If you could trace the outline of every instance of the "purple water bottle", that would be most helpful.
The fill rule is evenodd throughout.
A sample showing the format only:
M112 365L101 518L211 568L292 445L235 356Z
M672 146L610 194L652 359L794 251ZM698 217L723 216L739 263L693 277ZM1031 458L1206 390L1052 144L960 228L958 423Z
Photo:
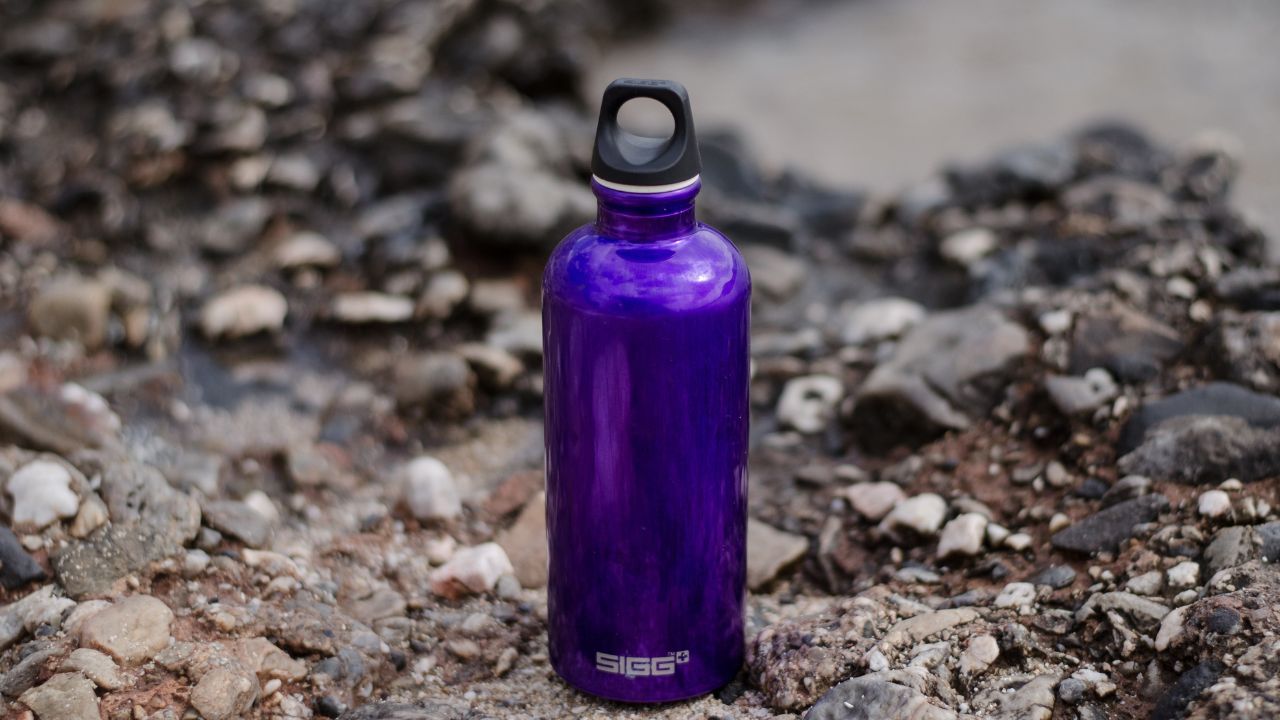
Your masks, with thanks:
M661 702L691 697L716 689L733 678L743 659L750 279L744 260L726 236L694 219L700 163L688 95L682 85L667 81L620 79L604 92L595 144L592 188L598 199L598 220L566 236L548 261L543 280L547 502L550 567L548 595L551 664L575 687L600 697L633 702ZM619 108L636 97L659 100L675 117L672 136L659 139L637 136L618 126Z

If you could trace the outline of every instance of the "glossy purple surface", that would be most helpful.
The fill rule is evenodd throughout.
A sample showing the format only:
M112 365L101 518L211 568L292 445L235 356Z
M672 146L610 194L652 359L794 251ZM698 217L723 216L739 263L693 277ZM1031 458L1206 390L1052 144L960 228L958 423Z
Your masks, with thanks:
M720 687L734 677L743 659L750 279L743 258L723 235L693 218L697 186L653 196L620 192L592 184L600 205L597 222L572 232L554 252L544 272L543 293L548 530L550 546L549 625L551 664L568 683L597 696L633 702L661 702L696 696Z

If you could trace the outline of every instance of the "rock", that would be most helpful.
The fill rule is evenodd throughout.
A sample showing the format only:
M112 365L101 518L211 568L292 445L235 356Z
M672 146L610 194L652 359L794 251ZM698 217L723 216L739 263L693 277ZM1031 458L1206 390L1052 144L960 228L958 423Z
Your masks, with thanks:
M480 343L463 343L453 349L469 363L482 384L494 389L505 389L511 386L524 370L524 364L514 355L502 349Z
M1157 701L1151 715L1152 720L1180 720L1185 717L1186 709L1197 697L1216 682L1225 669L1224 663L1217 659L1208 659L1184 672Z
M127 666L136 666L149 660L168 646L170 639L170 626L174 618L172 611L161 601L151 596L135 595L124 599L86 619L80 629L81 645L101 650Z
M1255 538L1255 529L1247 526L1234 526L1220 529L1206 548L1203 555L1207 570L1210 577L1223 570L1241 565L1256 557Z
M1010 608L1018 610L1028 610L1034 605L1036 598L1036 588L1032 583L1024 582L1014 582L1006 585L994 600L994 607L1001 608Z
M337 266L341 260L341 250L321 234L311 231L300 231L288 237L277 246L273 254L274 261L277 266L284 269L294 269L308 267L328 268Z
M74 601L54 595L54 585L47 585L0 608L0 651L7 649L25 634L33 631L41 625L48 625L55 628L61 625L62 616L69 609L75 606Z
M259 687L256 677L241 668L235 667L216 667L201 676L190 696L191 706L206 720L231 720L242 717L252 708L258 697Z
M540 168L505 165L494 162L486 162L463 170L454 176L449 189L450 205L455 216L478 236L492 242L528 245L549 245L571 228L589 221L595 209L595 200L576 178L569 179Z
M118 446L121 422L103 397L74 383L65 383L52 392L31 385L0 395L0 434L19 438L25 445L67 455L86 448L113 448Z
M238 338L262 332L277 332L282 329L288 310L287 301L281 293L269 287L258 285L242 285L220 293L207 302L201 311L200 322L203 333L209 338Z
M1159 571L1150 571L1131 578L1126 582L1125 587L1127 590L1138 595L1153 596L1160 594L1163 587L1163 574Z
M1086 685L1081 680L1069 677L1061 681L1058 686L1057 690L1059 698L1070 704L1075 704L1079 702L1083 699L1086 689Z
M842 342L851 345L867 344L898 337L923 321L927 313L923 306L911 300L895 297L889 297L869 300L855 305L845 314L841 323L839 335Z
M1141 445L1119 459L1118 466L1123 472L1133 472L1189 483L1217 483L1233 477L1247 482L1280 474L1280 428L1256 428L1240 417L1220 415L1216 416L1181 416L1166 420L1147 432Z
M1144 404L1127 422L1119 439L1118 448L1122 455L1130 452L1139 446L1149 432L1170 419L1186 416L1231 416L1240 418L1255 428L1271 428L1280 426L1280 398L1254 392L1232 383L1214 382L1183 391L1156 401Z
M454 709L448 705L429 702L424 704L412 705L388 702L369 704L342 714L338 720L463 720L465 713Z
M947 510L947 503L941 496L931 493L924 493L899 502L880 524L881 528L887 531L908 530L920 536L931 536L937 533L945 518Z
M7 527L0 526L0 584L7 590L16 590L31 582L45 579L46 574L39 564L29 555L13 532Z
M1122 502L1150 494L1153 486L1151 479L1142 475L1127 475L1114 484L1103 493L1101 498L1103 507L1107 508Z
M63 652L61 647L42 641L36 641L25 646L19 660L6 672L0 676L0 694L6 697L17 697L34 686L42 675L49 660Z
M386 618L403 617L407 609L407 602L401 594L388 588L381 588L367 596L347 603L346 607L352 616L369 626L373 626L375 622Z
M107 592L115 581L154 562L182 552L185 544L195 538L200 528L200 510L195 500L184 493L173 489L159 472L152 467L128 461L85 455L82 465L88 473L99 475L101 482L99 491L108 509L112 523L85 539L71 543L52 557L52 564L59 581L69 595L76 598Z
M549 553L546 530L546 506L545 493L539 491L526 504L511 527L498 535L496 541L506 553L514 568L514 575L522 588L536 589L546 586L548 573Z
M1072 338L1069 366L1072 373L1081 374L1093 368L1105 368L1124 382L1142 382L1155 376L1166 362L1182 350L1182 339L1176 331L1126 306L1116 305L1102 312L1077 318Z
M65 671L73 671L81 673L90 680L98 687L108 691L121 689L128 684L126 678L121 674L117 665L108 655L93 649L81 647L75 650L63 661L61 669Z
M62 673L52 677L41 686L27 690L18 700L33 711L40 720L100 720L99 709L93 683L78 673Z
M475 405L474 392L476 380L466 360L454 352L430 352L406 356L397 360L393 370L393 391L398 403L404 406L425 405L430 409L447 415L462 416L472 414Z
M884 635L880 646L889 648L898 647L906 647L917 644L952 628L978 620L979 615L975 609L962 607L925 612L900 621L892 626Z
M937 550L937 557L945 558L955 554L967 556L976 556L981 550L988 519L982 514L972 512L963 514L948 522L943 528Z
M274 679L285 681L299 681L305 679L307 672L306 662L294 659L266 639L259 637L237 640L234 650L235 657L245 669L257 674L258 678L264 682Z
M1280 268L1274 267L1242 266L1225 273L1217 280L1214 290L1220 298L1246 310L1280 310Z
M765 587L785 568L802 558L808 550L808 542L805 537L785 532L754 519L749 519L747 525L747 582L750 590L759 590Z
M75 517L80 505L80 498L72 488L72 476L63 464L47 460L37 460L20 467L7 481L6 490L13 499L11 517L15 525L39 530L60 519Z
M837 378L825 375L813 375L790 379L784 387L778 402L777 413L780 424L806 434L813 434L823 431L835 416L837 405L844 394L843 383Z
M430 588L433 593L446 597L455 598L468 593L482 593L492 590L500 577L504 574L514 574L514 568L504 550L496 543L490 542L473 547L463 549L454 554L450 560L432 572L429 577Z
M271 204L261 197L254 196L235 200L218 207L212 215L203 223L200 233L201 245L208 251L223 255L234 255L247 251L262 233L273 212Z
M1230 379L1258 390L1274 392L1280 388L1280 312L1262 313L1226 314L1209 340L1216 345L1214 356L1215 364L1222 369L1223 374Z
M335 321L351 324L399 323L412 319L414 315L414 304L412 300L399 296L376 292L350 292L341 294L334 299L330 312Z
M856 395L852 421L863 444L890 447L900 443L904 437L927 438L946 430L967 428L971 418L984 415L1003 393L1009 367L1028 353L1031 341L1023 326L1006 319L999 311L982 305L935 314L911 330L900 342L890 360L874 368Z
M794 255L766 245L754 243L742 246L741 252L750 270L753 285L771 298L781 300L789 298L802 284L808 272L804 262Z
M939 245L939 252L942 257L960 267L967 268L991 253L998 247L999 243L995 234L990 229L978 227L960 231L943 238Z
M542 335L541 314L537 312L516 312L512 313L504 313L494 318L493 325L485 339L486 344L523 357L540 357L542 350Z
M1055 589L1059 589L1070 586L1074 581L1077 575L1076 571L1068 565L1054 565L1046 569L1034 577L1034 583L1037 585L1043 585Z
M958 720L955 712L932 703L929 697L913 688L869 676L863 676L844 681L826 693L804 716L806 720Z
M95 495L90 494L82 503L68 530L69 534L75 539L84 539L107 523L109 519L109 515L104 503Z
M429 279L419 300L418 307L427 318L445 319L451 316L456 308L466 299L470 290L470 285L465 275L452 269L434 273Z
M424 521L446 520L458 517L462 512L461 500L452 474L444 464L431 456L421 456L404 465L399 472L405 505L416 519Z
M1123 541L1132 536L1136 525L1153 521L1169 504L1167 498L1161 495L1147 495L1123 502L1095 513L1054 534L1051 538L1051 543L1055 548L1089 554L1106 550L1115 551Z
M1116 591L1093 594L1076 612L1076 622L1083 622L1099 611L1103 612L1114 611L1122 613L1130 619L1136 627L1144 631L1154 631L1170 611L1168 607L1152 600L1127 592Z
M1053 402L1064 415L1073 416L1091 412L1095 410L1118 395L1119 389L1106 370L1099 368L1089 369L1082 377L1049 376L1045 380L1045 387Z
M850 504L853 509L869 521L875 522L881 520L886 515L898 504L906 499L906 495L897 484L890 482L865 482L852 485L844 489L841 494Z
M1058 682L1058 676L1050 675L1039 675L1019 687L1011 694L1001 696L1000 713L996 716L997 720L1049 720L1052 716L1055 703L1054 689Z
M1199 584L1199 575L1200 569L1199 564L1193 561L1184 561L1171 568L1167 571L1168 582L1171 587L1181 589L1194 587Z
M40 290L32 301L28 311L29 322L38 335L57 339L78 341L86 348L91 350L101 347L107 339L109 318L112 298L110 288L104 283L76 277L56 280Z
M1230 512L1231 508L1231 498L1226 492L1219 490L1211 490L1203 493L1199 496L1197 503L1197 510L1200 515L1212 518L1220 517Z
M971 636L960 658L959 665L960 673L965 676L974 677L986 671L999 657L999 644L993 636L985 634Z
M263 548L272 536L272 523L258 511L243 502L224 500L205 501L202 508L205 524L220 532L237 539L254 548Z

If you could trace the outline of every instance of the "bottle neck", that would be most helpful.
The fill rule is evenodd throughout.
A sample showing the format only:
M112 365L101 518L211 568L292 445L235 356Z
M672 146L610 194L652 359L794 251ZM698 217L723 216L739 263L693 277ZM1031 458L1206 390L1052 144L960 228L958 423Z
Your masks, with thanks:
M635 242L641 242L676 238L691 233L696 225L694 200L700 189L700 181L696 180L690 185L676 190L657 193L636 193L605 187L593 179L591 187L598 200L597 226L602 235Z

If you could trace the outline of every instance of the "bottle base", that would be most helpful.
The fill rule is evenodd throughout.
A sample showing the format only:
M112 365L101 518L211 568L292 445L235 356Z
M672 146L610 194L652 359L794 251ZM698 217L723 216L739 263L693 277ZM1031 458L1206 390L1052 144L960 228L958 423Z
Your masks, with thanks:
M667 704L691 700L711 693L730 683L737 674L737 669L723 676L713 675L679 683L663 684L650 683L642 686L643 679L617 676L577 678L551 663L558 677L569 686L588 695L608 701L632 704Z

